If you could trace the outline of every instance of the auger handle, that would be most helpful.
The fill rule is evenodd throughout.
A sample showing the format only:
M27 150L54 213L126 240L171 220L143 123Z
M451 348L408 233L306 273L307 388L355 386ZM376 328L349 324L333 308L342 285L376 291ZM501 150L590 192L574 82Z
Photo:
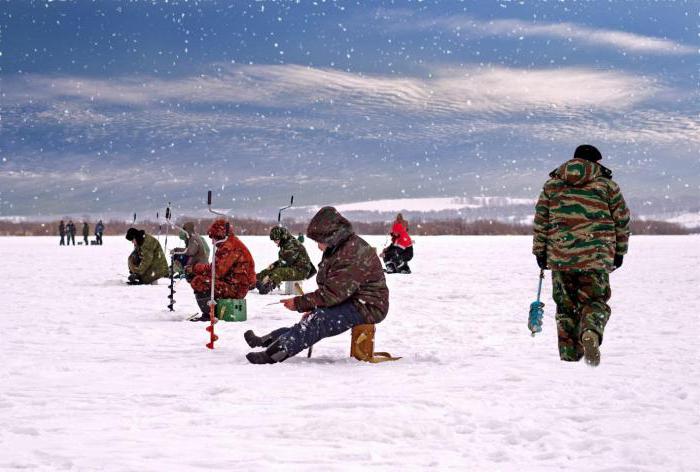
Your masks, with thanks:
M207 200L207 205L210 206L211 206L212 198L212 191L210 190L208 191Z

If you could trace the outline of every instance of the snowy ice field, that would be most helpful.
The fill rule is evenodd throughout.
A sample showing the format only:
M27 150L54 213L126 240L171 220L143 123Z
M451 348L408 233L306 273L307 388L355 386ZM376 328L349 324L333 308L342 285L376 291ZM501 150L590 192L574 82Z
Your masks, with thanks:
M403 357L400 361L371 365L348 358L350 333L319 342L310 360L304 355L273 366L252 366L243 357L248 350L241 333L252 328L258 333L294 322L298 316L278 306L264 306L280 296L248 295L248 322L216 324L220 338L214 351L206 350L204 324L179 321L197 310L188 284L179 281L175 313L167 311L167 281L155 286L130 287L124 284L130 243L121 237L107 237L103 247L58 247L58 237L0 238L5 270L0 315L0 470L154 471L193 470L461 470L700 471L700 293L700 236L633 237L623 267L612 275L612 312L598 369L558 361L550 280L545 284L545 328L536 338L530 337L526 324L529 303L534 299L538 272L527 237L418 237L412 276L390 275L391 307L387 319L378 326L376 348ZM261 269L275 259L276 247L265 237L244 237ZM312 241L306 244L314 261L321 258ZM369 242L381 247L384 237L368 237Z

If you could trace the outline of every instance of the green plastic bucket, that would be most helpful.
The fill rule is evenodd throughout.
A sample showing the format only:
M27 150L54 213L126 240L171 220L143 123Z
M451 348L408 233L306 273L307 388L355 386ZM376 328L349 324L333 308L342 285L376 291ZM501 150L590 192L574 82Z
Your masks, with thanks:
M245 321L247 320L247 307L245 299L219 299L216 304L216 315L219 320L232 322Z

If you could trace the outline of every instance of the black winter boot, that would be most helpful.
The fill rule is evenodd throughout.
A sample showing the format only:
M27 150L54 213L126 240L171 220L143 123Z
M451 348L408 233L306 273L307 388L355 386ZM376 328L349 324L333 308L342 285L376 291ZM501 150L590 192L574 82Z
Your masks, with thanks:
M244 338L248 345L252 348L260 347L264 347L263 340L263 338L256 336L252 330L247 330L244 334Z
M265 351L259 352L251 352L246 355L248 361L253 364L271 364L283 361L289 357L286 351L277 343L272 343Z

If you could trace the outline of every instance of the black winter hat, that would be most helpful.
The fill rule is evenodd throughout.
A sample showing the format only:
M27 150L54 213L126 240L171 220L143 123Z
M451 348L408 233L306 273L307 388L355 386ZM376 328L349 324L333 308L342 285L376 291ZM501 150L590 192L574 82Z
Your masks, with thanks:
M131 227L133 228L129 228L126 234L126 239L132 242L135 238L136 239L137 243L142 244L145 238L145 231L143 230L139 230L135 228Z
M593 162L597 162L602 159L602 155L598 149L591 145L585 144L577 147L574 153L573 157L586 160Z

